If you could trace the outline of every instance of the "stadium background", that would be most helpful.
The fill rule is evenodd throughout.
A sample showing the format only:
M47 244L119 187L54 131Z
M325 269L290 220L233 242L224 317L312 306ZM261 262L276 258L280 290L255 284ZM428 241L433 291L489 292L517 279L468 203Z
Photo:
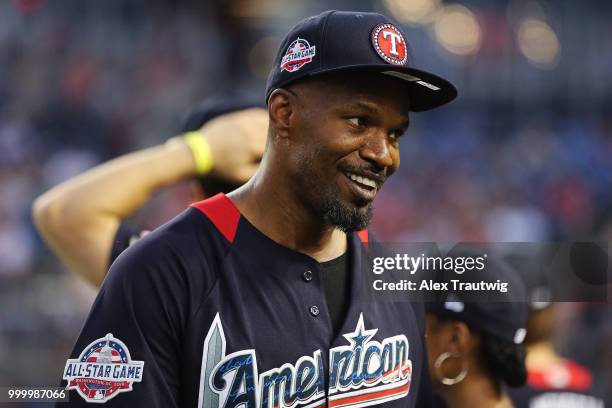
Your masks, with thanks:
M379 196L373 230L387 241L514 241L569 240L594 236L612 238L612 25L612 3L605 1L507 1L368 0L288 2L281 0L186 1L120 0L5 0L0 2L0 385L54 385L59 381L64 362L96 292L62 267L35 233L30 214L31 200L51 186L116 155L164 141L178 129L184 113L202 98L227 91L262 93L269 64L281 37L295 21L328 8L382 11L395 17L405 27L417 66L425 66L457 83L461 97L448 108L413 116L409 134L402 142L402 168ZM612 403L612 322L609 305L563 304L556 339L559 349L594 370L597 388ZM161 194L136 218L150 228L175 215L190 198L184 185Z

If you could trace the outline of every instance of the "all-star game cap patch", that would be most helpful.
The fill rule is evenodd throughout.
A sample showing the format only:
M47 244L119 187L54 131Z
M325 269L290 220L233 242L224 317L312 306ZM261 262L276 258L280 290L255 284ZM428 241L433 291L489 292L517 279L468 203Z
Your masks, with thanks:
M281 61L281 71L296 72L306 64L311 62L316 54L316 46L311 46L307 40L299 38L296 38L288 47L286 52Z
M407 65L408 61L408 52L406 42L400 30L391 23L383 23L376 26L372 31L371 38L372 44L377 53L382 59L390 64L397 65Z

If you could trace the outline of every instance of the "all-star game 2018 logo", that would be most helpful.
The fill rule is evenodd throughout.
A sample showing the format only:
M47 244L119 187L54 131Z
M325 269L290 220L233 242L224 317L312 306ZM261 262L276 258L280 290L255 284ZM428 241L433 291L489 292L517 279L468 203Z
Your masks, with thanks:
M289 45L287 50L281 61L280 67L282 71L294 72L298 70L307 63L311 62L316 54L316 46L310 46L309 42L304 39L297 38Z
M104 337L95 340L86 347L77 359L68 359L62 378L68 381L67 389L74 389L88 402L103 403L123 392L131 391L133 382L142 382L144 361L131 361L129 350L123 342L109 333Z

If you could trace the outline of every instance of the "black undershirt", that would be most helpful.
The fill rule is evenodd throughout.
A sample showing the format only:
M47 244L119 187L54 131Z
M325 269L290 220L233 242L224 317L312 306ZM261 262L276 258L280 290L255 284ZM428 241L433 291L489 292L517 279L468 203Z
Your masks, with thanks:
M340 329L346 314L350 294L349 273L349 265L347 252L339 257L325 262L320 263L323 277L323 282L327 304L331 320L334 333L337 334Z

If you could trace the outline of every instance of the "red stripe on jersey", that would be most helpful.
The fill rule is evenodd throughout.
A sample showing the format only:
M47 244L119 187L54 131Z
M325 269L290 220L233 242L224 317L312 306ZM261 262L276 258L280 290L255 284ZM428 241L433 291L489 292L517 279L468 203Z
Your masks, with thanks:
M367 230L365 229L358 231L357 234L359 237L362 243L367 244L369 241L369 235Z
M222 192L208 199L191 204L191 207L196 208L207 216L223 236L231 243L232 243L235 237L240 217L240 212L231 201Z
M582 391L590 390L592 386L592 375L588 369L573 361L568 360L544 370L532 370L528 371L528 377L527 382L532 388L539 389L550 389Z
M340 398L329 403L329 408L351 405L362 403L369 401L373 401L384 398L388 398L392 396L408 392L410 385L410 381L409 383L387 390L379 391L375 391L368 393L363 394L350 397Z

